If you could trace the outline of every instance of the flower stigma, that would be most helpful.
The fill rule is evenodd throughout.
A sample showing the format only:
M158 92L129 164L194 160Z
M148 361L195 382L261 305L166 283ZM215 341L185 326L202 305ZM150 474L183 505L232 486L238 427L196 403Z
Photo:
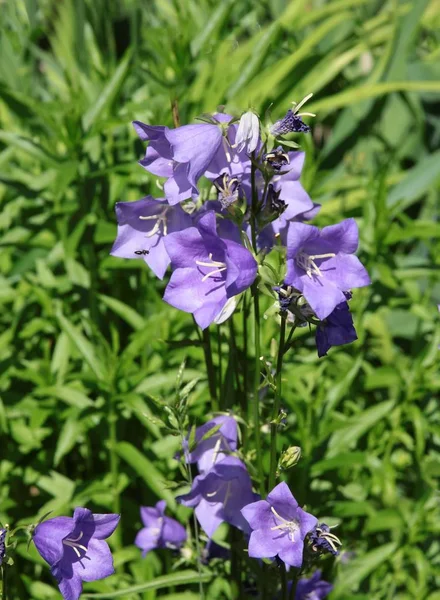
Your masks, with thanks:
M87 548L83 545L77 543L82 539L83 535L83 532L81 531L77 538L72 539L68 538L65 539L61 542L65 545L71 547L74 551L78 558L81 558L81 554L79 550L80 549L84 551L84 553L87 553Z
M335 257L335 253L330 253L314 255L309 255L301 250L297 255L295 260L298 266L304 270L309 278L312 278L312 275L314 275L322 277L322 273L315 261L320 259L331 258Z
M162 233L165 237L168 231L167 226L167 218L166 216L170 206L165 206L162 211L156 214L148 216L139 216L139 219L144 220L157 220L153 227L151 231L144 236L148 238L156 234L162 226Z
M271 510L275 517L283 522L278 525L271 527L271 531L278 530L287 531L289 539L293 542L296 542L294 537L296 533L301 529L297 520L292 520L290 521L285 519L279 515L273 506L270 506Z
M209 253L209 261L212 262L199 261L197 260L195 261L198 266L208 267L209 268L213 267L215 269L208 273L204 274L203 279L202 277L202 282L206 281L208 278L213 276L227 269L226 263L212 260L212 253Z

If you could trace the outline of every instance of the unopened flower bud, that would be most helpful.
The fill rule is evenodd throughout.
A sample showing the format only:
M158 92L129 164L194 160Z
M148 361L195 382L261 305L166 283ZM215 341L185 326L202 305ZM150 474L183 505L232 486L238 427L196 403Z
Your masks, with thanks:
M299 461L301 457L301 448L297 446L291 446L284 451L280 457L278 467L280 471L289 469L296 465Z
M235 143L239 152L246 148L246 152L249 153L253 152L257 147L259 140L260 125L258 116L251 111L248 111L241 116L236 136Z

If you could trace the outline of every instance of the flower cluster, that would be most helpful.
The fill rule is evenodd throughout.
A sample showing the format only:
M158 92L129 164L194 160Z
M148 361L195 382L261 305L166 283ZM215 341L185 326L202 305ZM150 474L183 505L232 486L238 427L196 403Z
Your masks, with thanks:
M300 183L305 154L300 151L287 151L283 146L293 146L282 137L289 133L307 133L310 129L301 118L313 114L299 112L309 95L274 124L264 128L258 116L251 110L243 114L239 122L231 115L220 113L205 115L200 123L176 127L152 126L135 120L134 127L141 140L148 143L145 156L139 164L152 175L162 178L163 197L158 199L148 196L138 201L117 203L118 234L111 253L122 258L142 258L161 280L171 265L171 275L163 297L166 302L179 309L193 314L198 325L205 330L212 322L221 323L233 313L242 293L252 286L259 275L260 267L269 252L280 244L286 248L286 273L279 289L290 289L289 297L280 295L280 309L298 324L311 323L317 325L316 339L319 357L325 355L331 346L352 342L357 338L348 306L351 289L369 285L368 273L354 254L358 245L358 230L353 218L323 229L304 223L317 215L320 207L313 202Z

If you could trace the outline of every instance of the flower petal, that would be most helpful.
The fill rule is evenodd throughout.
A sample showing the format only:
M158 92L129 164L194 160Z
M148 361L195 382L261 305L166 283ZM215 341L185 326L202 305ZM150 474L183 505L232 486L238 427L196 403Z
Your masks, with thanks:
M64 600L78 600L82 592L82 582L80 577L74 574L69 578L63 578L58 581L59 588Z
M154 528L146 528L141 529L137 534L134 542L136 546L142 550L142 556L145 557L148 552L158 547L159 543L160 534L160 530L154 530Z
M108 545L105 541L92 538L89 542L86 555L81 559L77 561L73 564L73 568L74 574L80 577L83 581L90 582L108 577L114 573L113 558Z
M33 541L39 553L48 564L52 566L61 560L64 553L64 546L62 542L64 538L68 537L75 528L75 522L73 518L69 517L57 517L44 521L36 526L33 536Z

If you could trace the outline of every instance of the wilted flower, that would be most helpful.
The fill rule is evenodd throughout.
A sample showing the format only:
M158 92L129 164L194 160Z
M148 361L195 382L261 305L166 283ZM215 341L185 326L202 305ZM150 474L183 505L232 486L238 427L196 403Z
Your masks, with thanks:
M0 528L0 566L1 566L5 557L6 553L6 536L7 530L2 528Z
M164 514L166 506L166 502L162 500L157 503L155 507L141 507L140 512L142 521L145 527L140 530L135 539L135 545L142 550L142 556L145 557L148 552L156 548L163 548L176 549L181 547L185 542L187 538L186 530L180 523Z
M165 238L165 246L172 263L173 272L164 295L164 300L179 309L193 314L196 321L203 330L219 316L229 299L247 289L253 282L257 273L257 264L251 253L242 245L229 239L219 237L216 230L216 216L214 211L208 211L200 217L196 227L189 228L184 231L170 234Z
M177 498L184 506L194 507L197 518L206 534L211 537L222 522L226 522L248 533L249 528L241 513L241 509L246 505L255 500L257 496L252 491L252 483L244 463L235 457L230 456L225 458L220 462L215 463L211 470L195 478L190 492Z
M313 551L318 552L328 552L335 556L339 554L338 546L342 546L342 543L338 537L331 533L329 526L322 522L321 524L317 525L310 534L310 540Z
M65 600L77 600L82 592L82 581L89 582L104 578L114 573L113 560L108 544L104 540L112 534L118 525L120 515L114 514L94 514L86 508L76 508L73 517L57 517L38 524L33 533L33 540L39 553L50 566L52 574L56 579L62 595Z
M289 154L285 152L281 146L278 146L277 148L263 155L263 162L267 162L275 171L279 171L287 165L289 165L290 161Z
M259 141L260 124L258 116L252 111L248 111L241 116L236 136L235 143L239 152L245 149L248 154L252 153L257 148Z
M322 600L333 590L333 585L321 579L321 570L317 570L309 579L303 578L298 581L295 596L295 600Z
M273 558L277 555L286 565L299 568L302 564L303 559L304 539L317 523L316 517L302 510L291 493L286 483L282 482L275 487L268 495L266 500L261 500L245 506L242 510L243 515L251 527L252 531L249 542L249 556L253 558Z
M287 238L287 274L284 282L294 287L302 293L313 310L321 320L329 316L340 303L346 301L345 293L351 289L368 285L370 280L367 272L357 257L353 255L358 246L358 229L354 219L347 219L336 225L326 227L320 230L316 227L301 223L290 222Z
M173 129L162 126L150 126L138 121L133 121L134 128L141 139L149 142L145 158L139 162L145 169L155 175L168 178L163 188L167 199L171 206L189 198L194 194L198 194L197 183L206 170L222 143L222 132L219 125L206 123L187 125Z
M211 469L214 464L222 460L237 449L237 444L238 432L237 423L233 417L221 415L212 419L203 425L197 428L195 434L195 448L190 452L186 454L188 464L196 462L201 474ZM217 430L211 435L208 433L213 430ZM186 445L189 440L185 440Z
M311 98L313 94L308 94L299 104L293 103L294 107L293 109L289 109L284 117L274 123L269 132L274 136L283 135L294 132L310 132L310 127L303 122L301 118L303 116L316 116L315 114L306 112L300 113L297 111Z
M118 224L118 233L110 254L114 256L125 258L143 258L157 276L162 279L169 264L170 260L164 244L164 237L171 233L185 229L193 224L191 217L183 211L179 205L171 206L163 199L155 199L150 195L143 199L132 202L117 202L116 207L116 213Z
M326 355L328 350L333 346L337 346L347 344L357 340L357 336L352 317L349 309L348 302L340 302L328 317L320 322L316 330L316 343L319 357Z
M223 209L227 209L230 205L235 203L239 198L240 183L238 177L232 177L226 173L222 173L220 176L214 179L213 183L216 188L218 192L218 199L221 204Z

